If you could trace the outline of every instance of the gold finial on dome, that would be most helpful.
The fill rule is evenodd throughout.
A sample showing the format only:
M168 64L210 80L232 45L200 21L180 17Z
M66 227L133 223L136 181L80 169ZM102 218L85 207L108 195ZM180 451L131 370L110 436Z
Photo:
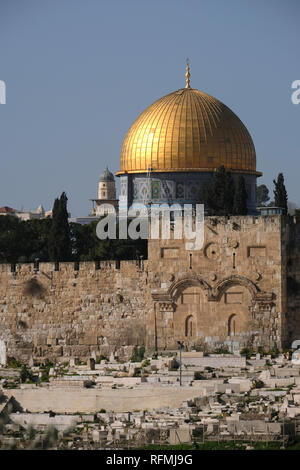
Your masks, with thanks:
M190 73L189 60L187 57L186 64L187 64L186 67L186 75L185 73L186 80L186 84L185 88L190 88Z

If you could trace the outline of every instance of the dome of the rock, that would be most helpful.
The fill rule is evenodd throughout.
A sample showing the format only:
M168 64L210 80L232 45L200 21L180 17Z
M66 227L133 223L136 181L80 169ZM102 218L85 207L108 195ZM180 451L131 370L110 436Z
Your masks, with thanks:
M208 94L190 87L189 75L189 67L187 67L186 78L186 86L159 99L145 109L132 124L123 141L120 159L120 171L116 174L121 177L121 189L120 200L124 200L124 204L135 202L151 203L156 202L196 203L199 190L211 179L213 172L223 165L236 179L240 175L244 176L248 197L247 204L250 213L256 213L256 178L262 174L256 170L256 153L252 139L247 129L238 116L219 100Z
M239 118L225 105L214 97L193 88L183 88L159 99L142 112L130 128L124 140L121 152L121 166L119 174L126 172L146 172L150 167L152 171L210 171L222 165L231 170L252 173L256 173L256 157L254 144L248 131Z

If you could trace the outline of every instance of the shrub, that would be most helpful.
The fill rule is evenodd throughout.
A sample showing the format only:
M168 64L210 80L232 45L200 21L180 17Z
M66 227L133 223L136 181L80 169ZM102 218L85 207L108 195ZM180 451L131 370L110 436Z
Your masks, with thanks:
M252 387L255 389L263 388L264 386L264 385L263 381L256 379L258 380L254 380Z
M195 371L194 374L194 380L203 380L204 378L202 374L198 371Z
M12 358L8 358L8 362L7 364L9 368L18 368L22 366L22 364L17 360L13 357Z
M134 372L133 377L140 377L141 375L141 368L136 368L135 373Z
M139 355L143 360L145 352L145 347L143 346L139 348L139 352L138 353Z
M146 347L142 346L133 354L131 358L131 362L141 362L143 360L145 352L145 348Z
M49 382L49 371L43 371L40 378L40 382Z
M102 360L104 360L108 361L108 358L104 355L101 354L96 360L95 362L96 364L100 364Z
M240 354L246 356L247 359L251 359L249 358L255 353L254 350L246 347L244 348L240 351Z
M40 382L49 382L49 375L50 367L51 369L54 365L55 364L47 359L46 360L45 362L40 368L42 372L40 380Z
M220 348L216 348L212 353L213 354L232 354L228 349L227 347L218 347Z
M23 365L20 372L20 379L22 383L29 382L34 382L35 380L35 378L31 371L28 369L26 365Z
M145 359L142 363L142 367L146 367L150 365L150 361L148 358L146 361Z

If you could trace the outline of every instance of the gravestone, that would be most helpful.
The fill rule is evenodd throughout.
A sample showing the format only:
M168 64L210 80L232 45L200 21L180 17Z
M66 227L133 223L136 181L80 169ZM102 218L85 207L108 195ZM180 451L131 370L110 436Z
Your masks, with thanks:
M115 356L113 352L110 353L109 362L114 363L116 362Z
M70 358L69 365L70 363L70 367L75 367L73 366L79 365L80 362L78 357L72 357L74 358Z
M87 364L89 369L91 370L95 370L95 359L91 357L91 358L88 359L88 363Z
M4 340L0 340L0 365L4 365L5 366L7 362L6 346Z

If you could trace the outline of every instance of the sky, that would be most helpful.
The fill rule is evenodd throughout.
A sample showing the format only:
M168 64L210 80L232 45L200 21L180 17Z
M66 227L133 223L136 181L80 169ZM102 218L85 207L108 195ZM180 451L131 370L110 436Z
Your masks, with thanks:
M48 210L52 208L54 199L65 191L68 197L68 206L72 216L87 216L91 209L90 198L96 197L98 178L107 165L112 172L118 171L121 145L127 131L140 112L160 97L185 86L185 61L189 56L191 67L191 86L213 95L233 110L248 128L256 148L258 169L264 173L257 184L267 184L273 197L273 179L283 171L290 201L300 206L299 178L300 174L299 142L300 106L292 103L292 82L300 79L300 0L46 0L0 0L0 79L6 83L6 104L0 104L0 204L19 209L36 209L40 203Z

